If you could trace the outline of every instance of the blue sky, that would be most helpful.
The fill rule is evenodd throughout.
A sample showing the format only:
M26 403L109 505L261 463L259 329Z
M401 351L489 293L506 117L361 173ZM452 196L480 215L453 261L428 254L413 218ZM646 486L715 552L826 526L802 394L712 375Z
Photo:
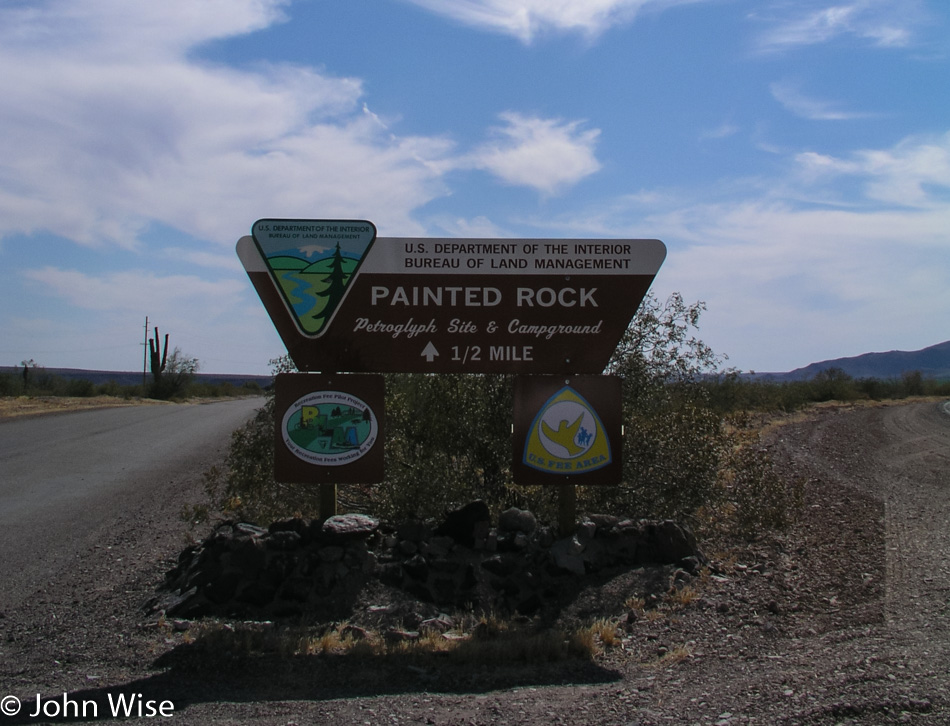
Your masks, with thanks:
M699 335L739 370L784 371L823 359L891 349L915 350L950 338L950 4L939 0L210 0L2 0L0 12L0 366L31 358L43 366L141 370L145 316L208 372L263 373L284 348L234 253L234 244L258 218L370 219L381 236L591 238L660 238L669 254L652 288L661 299L673 292L707 304Z

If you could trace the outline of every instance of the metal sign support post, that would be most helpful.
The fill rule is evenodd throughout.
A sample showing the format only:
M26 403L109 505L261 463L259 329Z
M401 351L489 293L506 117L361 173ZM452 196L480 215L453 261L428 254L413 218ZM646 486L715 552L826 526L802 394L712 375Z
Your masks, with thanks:
M337 484L333 483L320 483L320 513L321 519L327 519L334 516L338 513L337 506Z
M577 513L577 494L575 484L569 482L558 485L558 526L559 532L562 537L568 536L573 530L576 525Z
M338 511L338 486L336 482L319 482L320 494L319 510L321 519L325 520L337 515ZM329 372L329 374L336 378L336 372Z

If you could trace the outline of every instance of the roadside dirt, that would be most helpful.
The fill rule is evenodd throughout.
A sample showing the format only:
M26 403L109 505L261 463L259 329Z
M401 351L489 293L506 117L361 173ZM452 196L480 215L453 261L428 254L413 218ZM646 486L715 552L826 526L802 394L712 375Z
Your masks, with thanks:
M803 479L805 498L801 519L787 534L752 543L723 543L711 552L712 571L630 616L634 579L618 576L584 592L564 615L566 620L602 617L622 622L616 639L591 661L569 660L529 666L511 661L459 664L447 657L402 655L381 657L297 655L248 649L250 626L229 624L233 636L204 641L199 626L144 618L141 608L181 549L190 529L178 512L201 491L200 475L180 483L170 497L158 502L144 493L141 510L120 516L108 542L78 556L69 577L36 593L29 608L0 614L0 698L10 692L24 701L24 712L10 723L41 723L25 716L38 694L99 702L101 721L108 695L124 692L175 703L175 724L427 723L432 724L836 724L950 724L950 464L950 413L941 402L917 402L899 406L824 408L769 429L762 442L786 475Z
M50 396L24 396L12 397L0 397L0 419L73 411L136 405L170 405L168 402L142 398L128 399L112 396L68 397Z

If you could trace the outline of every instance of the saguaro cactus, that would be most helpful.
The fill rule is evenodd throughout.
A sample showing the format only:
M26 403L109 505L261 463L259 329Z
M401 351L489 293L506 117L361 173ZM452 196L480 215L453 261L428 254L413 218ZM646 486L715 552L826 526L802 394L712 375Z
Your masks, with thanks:
M155 328L155 339L149 339L150 362L150 366L154 381L157 383L165 369L167 359L169 334L166 334L164 340L164 348L161 352L161 357L159 357L159 333L157 325Z

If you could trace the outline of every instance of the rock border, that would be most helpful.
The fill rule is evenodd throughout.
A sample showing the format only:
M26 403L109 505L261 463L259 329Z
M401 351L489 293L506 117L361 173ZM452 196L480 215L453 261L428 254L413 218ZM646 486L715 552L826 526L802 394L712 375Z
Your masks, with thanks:
M576 592L600 576L641 567L673 565L695 575L707 562L690 528L674 521L633 520L609 515L592 515L583 519L570 536L558 538L550 527L542 526L531 511L512 508L502 512L494 526L487 505L479 500L449 514L439 526L418 520L392 525L362 514L343 514L324 520L289 519L275 522L266 529L240 521L220 524L204 541L185 550L145 609L178 618L217 617L251 619L272 619L304 616L325 621L350 617L365 589L378 584L437 607L534 616L548 603L562 599L566 591Z

